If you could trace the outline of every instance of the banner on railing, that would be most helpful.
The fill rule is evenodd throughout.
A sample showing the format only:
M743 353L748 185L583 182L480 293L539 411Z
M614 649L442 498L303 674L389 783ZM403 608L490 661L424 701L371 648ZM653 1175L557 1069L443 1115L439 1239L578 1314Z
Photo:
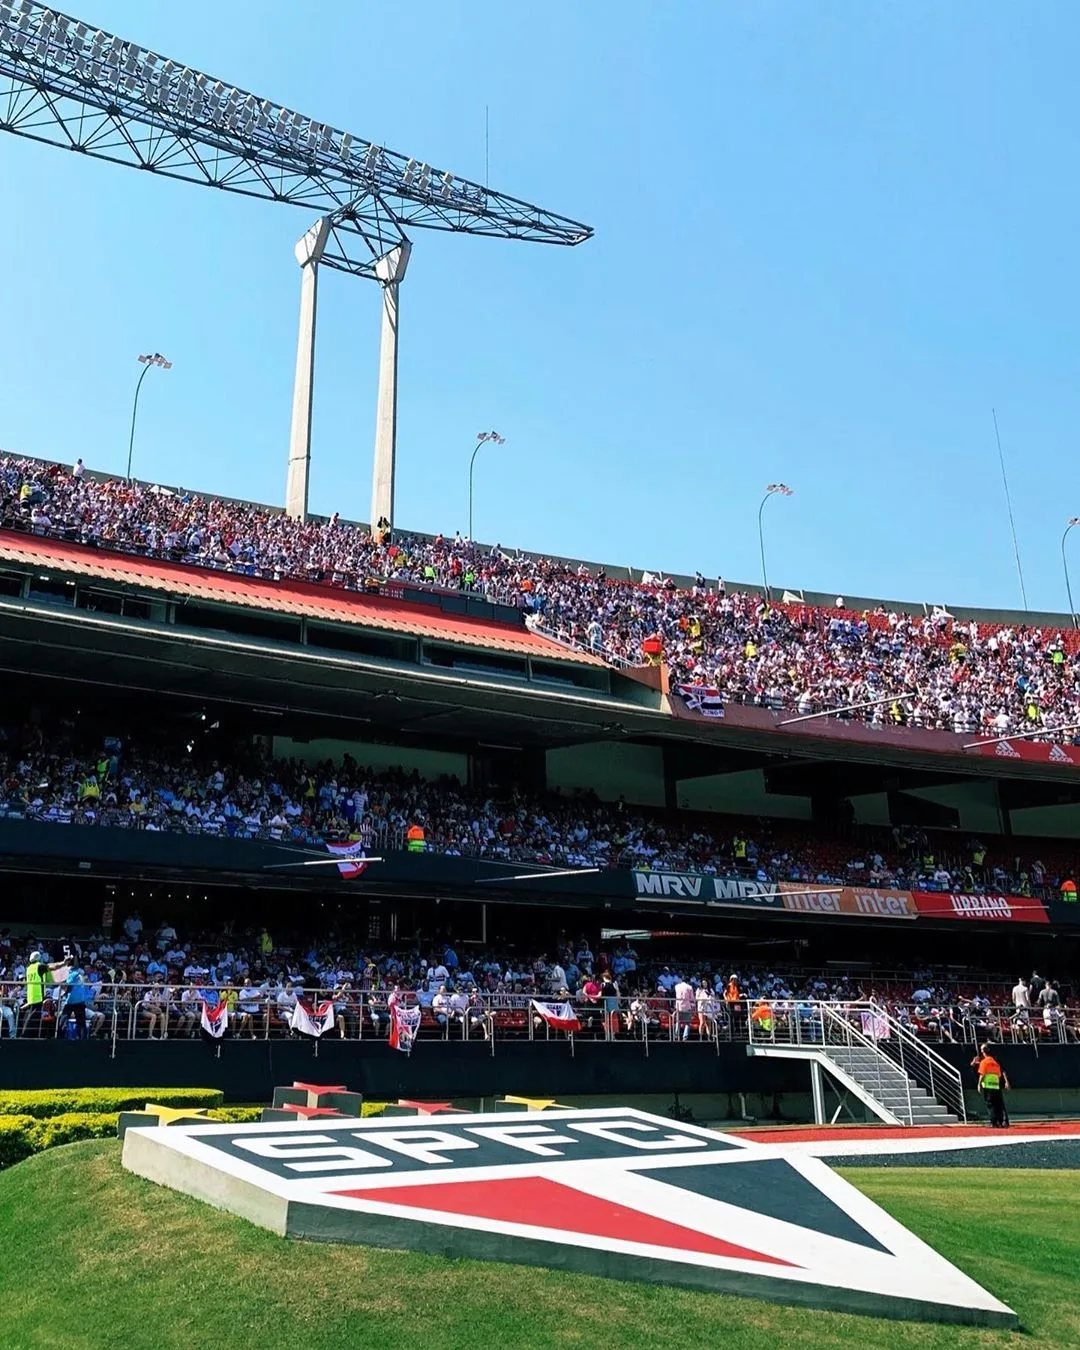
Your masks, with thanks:
M979 755L1003 759L1017 760L1052 765L1064 768L1080 766L1080 746L1054 744L1025 739L985 742L973 748Z
M1003 896L990 894L967 894L915 892L913 898L919 914L928 918L1002 922L1049 924L1050 920L1046 910L1040 901L1032 897Z
M866 918L915 920L918 913L912 894L908 891L846 887L838 889L815 890L802 883L780 882L779 887L785 909L795 912L830 916L845 915Z
M203 1031L213 1038L218 1039L222 1037L228 1025L228 1005L224 999L220 999L216 1004L210 1005L204 1000L201 1005L201 1024Z
M861 1012L861 1028L864 1035L874 1040L889 1039L891 1034L888 1016L883 1012L870 1010Z
M398 1003L392 1003L390 1009L391 1023L389 1035L389 1047L410 1054L421 1022L421 1009L417 1007L406 1007Z
M561 1002L555 1003L532 1000L532 1006L547 1025L553 1029L568 1033L581 1032L581 1024L573 1007L569 1002Z
M298 999L290 1018L290 1029L317 1039L334 1027L336 1022L335 1004L329 999L317 1002Z

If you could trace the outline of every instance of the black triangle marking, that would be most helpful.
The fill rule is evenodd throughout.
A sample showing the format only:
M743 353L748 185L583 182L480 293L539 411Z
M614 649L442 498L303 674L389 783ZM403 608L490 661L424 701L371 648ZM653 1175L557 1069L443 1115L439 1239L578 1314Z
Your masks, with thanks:
M637 1171L639 1175L772 1218L788 1222L886 1254L892 1254L845 1211L784 1159L767 1159L758 1161L677 1167Z

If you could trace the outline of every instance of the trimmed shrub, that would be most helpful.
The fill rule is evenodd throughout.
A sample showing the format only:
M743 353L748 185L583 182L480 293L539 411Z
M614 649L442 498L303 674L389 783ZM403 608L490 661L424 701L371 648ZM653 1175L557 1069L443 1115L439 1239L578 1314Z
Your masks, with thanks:
M35 1152L84 1139L110 1137L115 1137L117 1124L117 1113L70 1112L43 1119L35 1119L30 1131Z
M257 1122L261 1119L262 1108L257 1106L237 1106L213 1109L208 1112L208 1118L216 1122L241 1123Z
M27 1115L42 1119L74 1113L116 1113L122 1110L142 1110L148 1102L169 1107L221 1108L224 1095L222 1091L204 1088L102 1088L29 1090L0 1093L0 1118L10 1115Z
M31 1133L33 1126L37 1123L32 1116L21 1115L0 1116L0 1169L10 1166L23 1160L36 1151Z

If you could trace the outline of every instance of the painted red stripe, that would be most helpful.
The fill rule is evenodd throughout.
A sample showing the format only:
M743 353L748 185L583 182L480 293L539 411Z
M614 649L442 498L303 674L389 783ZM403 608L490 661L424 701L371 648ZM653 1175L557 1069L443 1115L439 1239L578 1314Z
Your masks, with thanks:
M459 1182L341 1191L334 1194L375 1202L452 1213L474 1218L533 1225L558 1231L636 1242L679 1250L790 1267L794 1264L720 1239L541 1177L524 1177L477 1182Z
M895 1140L909 1141L934 1138L951 1139L989 1136L991 1132L986 1125L963 1126L956 1125L935 1127L847 1127L792 1129L781 1128L732 1131L740 1138L753 1140L757 1142L783 1144L807 1142L841 1143L845 1141L878 1140L882 1141ZM1018 1140L1033 1137L1080 1134L1080 1122L1054 1122L1013 1127L1008 1133L1009 1138Z

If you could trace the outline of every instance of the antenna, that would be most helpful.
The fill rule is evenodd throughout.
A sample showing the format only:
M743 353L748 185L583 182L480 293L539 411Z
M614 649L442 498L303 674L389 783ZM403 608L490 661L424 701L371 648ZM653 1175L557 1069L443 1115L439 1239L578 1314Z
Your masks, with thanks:
M1014 516L1005 462L995 408L992 412L999 460L1005 495L1014 554L1021 592L1023 605L1025 612L1029 610L1018 544Z

